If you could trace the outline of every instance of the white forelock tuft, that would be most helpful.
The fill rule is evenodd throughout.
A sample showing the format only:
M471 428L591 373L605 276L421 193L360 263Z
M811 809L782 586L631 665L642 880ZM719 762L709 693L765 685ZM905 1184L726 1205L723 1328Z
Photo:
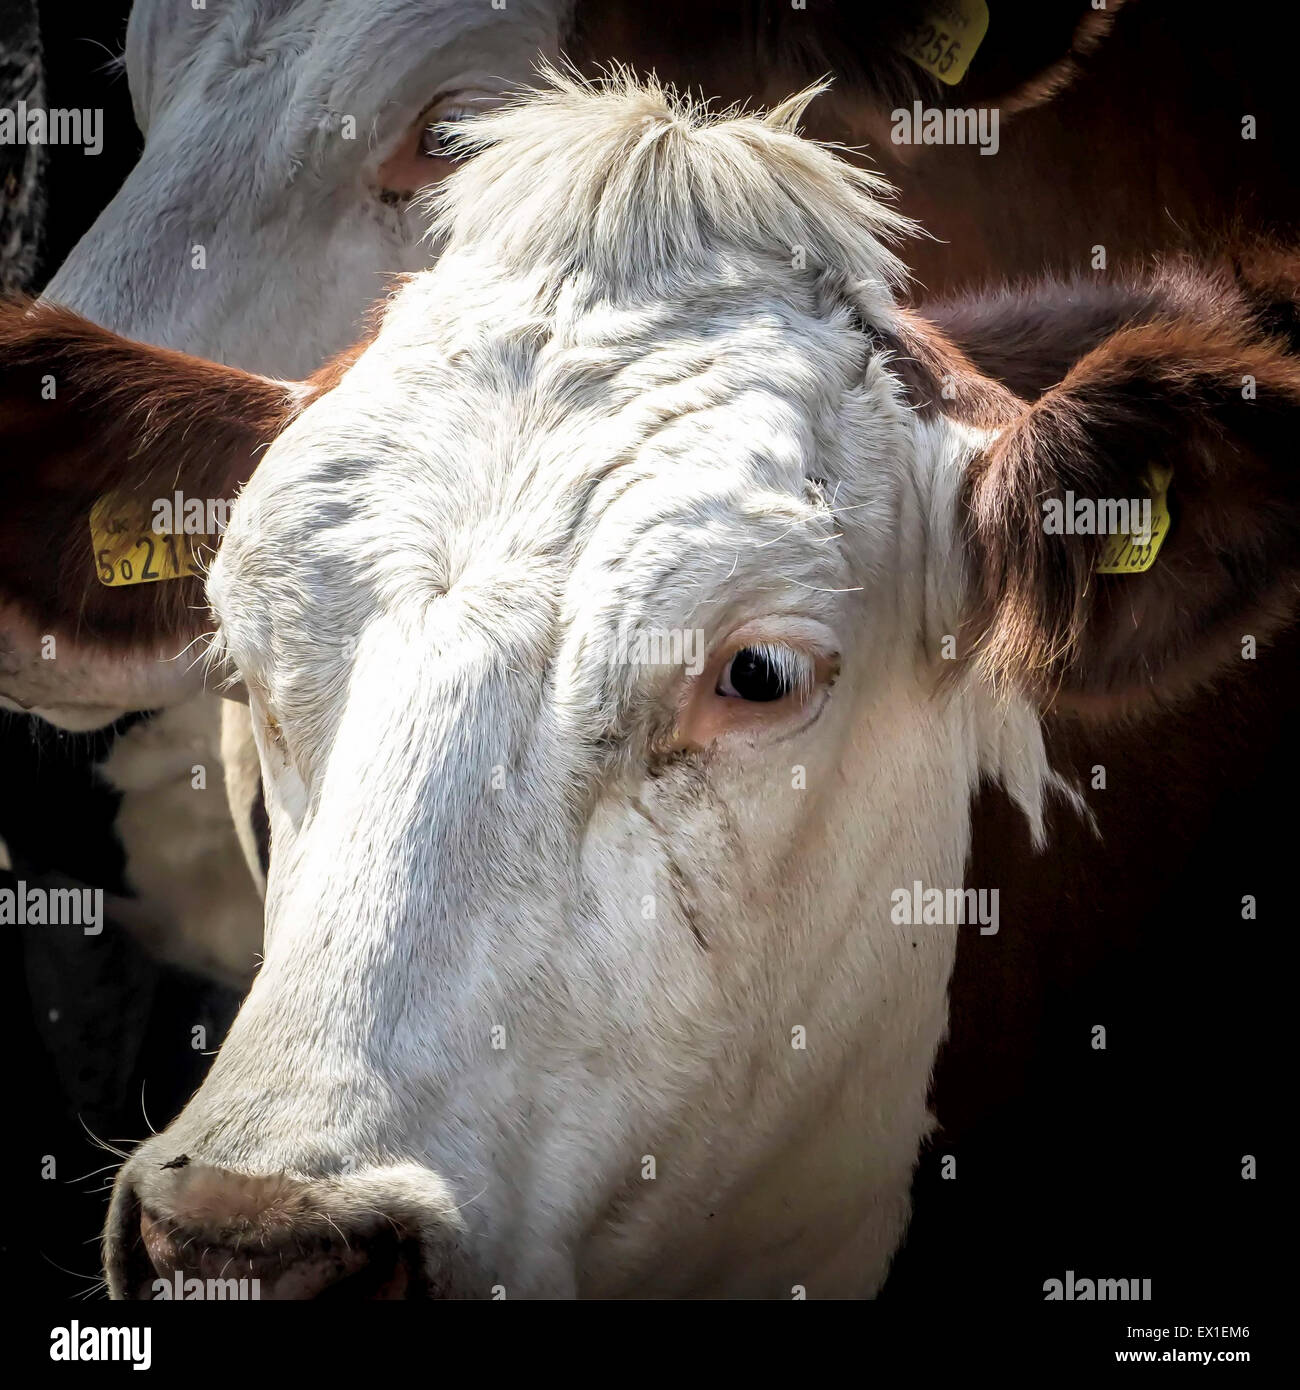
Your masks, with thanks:
M640 81L620 66L593 82L545 65L541 84L498 110L457 123L447 138L467 163L430 195L433 237L444 239L448 248L489 248L493 258L519 271L553 266L561 276L584 270L615 298L681 284L740 250L796 265L799 259L811 270L830 269L861 283L883 301L907 280L907 271L888 245L915 231L914 223L885 204L893 189L881 176L847 161L832 148L800 137L795 128L806 107L825 87L813 86L767 112L714 111L651 78Z

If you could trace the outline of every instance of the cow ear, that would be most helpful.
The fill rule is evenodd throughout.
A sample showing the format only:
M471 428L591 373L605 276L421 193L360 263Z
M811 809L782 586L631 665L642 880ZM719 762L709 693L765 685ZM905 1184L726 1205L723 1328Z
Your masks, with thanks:
M1051 100L1079 76L1084 61L1107 41L1125 0L1113 0L1099 8L1092 0L1066 0L1050 5L1021 0L1019 14L1012 14L1008 6L996 6L998 24L991 23L952 99L954 105L997 105L1004 118ZM926 38L924 23L919 39Z
M809 114L814 127L831 112L857 131L869 131L880 155L907 159L911 147L900 147L890 138L894 111L911 105L996 108L1003 120L1050 101L1079 76L1090 57L1108 40L1125 0L1111 0L1099 9L1093 0L1059 0L1047 6L1039 0L1001 0L994 6L967 4L962 14L941 15L928 0L907 0L891 5L848 4L824 7L817 18L788 6L770 6L755 40L765 91L783 94L836 74L827 99ZM709 7L682 4L674 34L711 24ZM692 52L709 51L708 37L693 34Z
M201 576L219 538L211 529L254 468L260 452L291 417L301 397L301 388L122 338L54 305L0 304L0 696L12 706L37 709L70 726L88 727L126 710L155 707L185 697L202 687L203 665L181 654L208 623ZM205 520L185 534L185 518L169 514L177 495L196 500Z
M1257 285L1237 284L1227 275L1202 278L1183 309L1117 330L1085 354L1058 383L995 432L966 477L965 518L976 600L964 644L987 679L1002 686L1015 685L1079 713L1122 713L1154 698L1179 696L1245 656L1295 616L1300 588L1300 473L1293 444L1300 426L1300 359L1284 325L1294 321L1296 297L1289 284L1270 300ZM1152 546L1141 549L1097 530L1124 528L1143 533L1141 503L1151 500ZM1169 530L1160 541L1163 490Z

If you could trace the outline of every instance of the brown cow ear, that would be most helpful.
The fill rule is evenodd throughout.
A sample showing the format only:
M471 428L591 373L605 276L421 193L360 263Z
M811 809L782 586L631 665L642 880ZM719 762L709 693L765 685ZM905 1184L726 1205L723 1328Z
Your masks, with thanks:
M1062 0L1046 6L1039 0L1003 0L989 5L990 25L962 81L951 91L953 105L996 105L1006 118L1052 99L1079 76L1083 62L1108 39L1125 0L1112 0L1100 9L1089 0Z
M881 154L906 158L913 147L899 148L890 137L894 110L919 100L925 107L995 107L1003 120L1051 100L1079 76L1089 57L1107 42L1125 0L1112 0L1100 10L1089 0L991 0L987 7L975 2L943 8L923 0L901 0L893 5L842 4L805 12L783 4L768 4L754 41L764 90L771 96L793 91L833 73L835 79L828 96L809 113L814 128L832 112L854 129L869 131ZM700 6L683 6L682 22L672 32L708 23ZM708 47L707 37L695 36L694 51Z
M202 687L202 665L179 655L208 624L201 574L219 538L208 525L221 520L264 449L292 416L302 388L127 340L54 305L0 304L0 697L17 707L71 711L70 724L131 709L170 703ZM191 533L158 502L175 504L177 492L203 509L203 535L193 511ZM182 528L180 535L160 532L154 522Z
M1213 300L1202 295L1194 315L1170 316L1119 330L1081 358L1063 379L999 431L968 473L965 500L968 548L977 600L963 644L987 679L1085 713L1118 713L1154 697L1180 695L1250 652L1296 616L1300 591L1300 473L1294 445L1300 425L1300 359L1248 283L1243 294L1225 275ZM1124 521L1122 502L1139 505L1166 479L1169 529L1158 549L1136 552L1119 538L1088 533ZM1103 572L1117 561L1127 572Z

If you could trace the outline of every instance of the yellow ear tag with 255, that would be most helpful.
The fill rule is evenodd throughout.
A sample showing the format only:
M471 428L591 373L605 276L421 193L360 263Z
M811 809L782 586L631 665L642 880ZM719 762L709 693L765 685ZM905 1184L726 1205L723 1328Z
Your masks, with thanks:
M964 77L989 25L989 12L986 0L935 0L921 22L905 33L898 45L903 53L947 85L954 85Z
M1132 574L1145 572L1151 568L1170 529L1171 521L1168 505L1168 491L1172 476L1172 468L1153 465L1148 469L1147 483L1151 496L1151 517L1149 534L1145 544L1139 544L1129 532L1107 536L1104 540L1097 572L1104 574Z
M109 493L97 499L90 513L90 531L93 559L100 583L108 587L120 587L200 575L189 536L155 531L152 518L142 500L125 494Z

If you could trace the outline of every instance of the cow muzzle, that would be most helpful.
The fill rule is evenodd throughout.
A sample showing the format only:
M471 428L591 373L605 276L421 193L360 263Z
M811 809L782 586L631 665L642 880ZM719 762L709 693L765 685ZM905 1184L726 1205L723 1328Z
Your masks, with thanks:
M192 1160L185 1153L162 1159L140 1153L125 1166L116 1183L104 1240L105 1265L110 1294L117 1299L384 1300L451 1297L458 1234L441 1220L436 1204L422 1203L405 1169L382 1169L374 1176L304 1179L294 1175L245 1175Z

